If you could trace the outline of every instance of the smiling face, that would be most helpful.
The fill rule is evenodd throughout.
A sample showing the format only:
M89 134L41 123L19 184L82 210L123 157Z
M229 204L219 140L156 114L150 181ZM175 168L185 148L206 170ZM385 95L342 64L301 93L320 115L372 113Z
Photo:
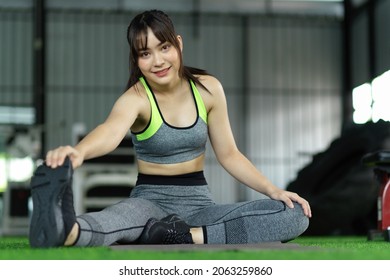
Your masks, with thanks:
M180 47L180 51L171 43L167 41L162 42L156 37L151 28L147 28L146 34L139 36L137 54L138 54L137 63L140 70L143 75L151 84L166 85L180 78L181 58L181 49L182 45L180 36L176 36Z
M140 77L144 76L151 82L166 83L169 77L173 77L174 71L180 78L184 78L184 70L182 54L182 42L181 37L176 34L175 29L171 20L164 12L156 10L150 10L142 13L136 16L131 22L127 31L127 39L130 46L130 75L128 83L128 88L137 83Z

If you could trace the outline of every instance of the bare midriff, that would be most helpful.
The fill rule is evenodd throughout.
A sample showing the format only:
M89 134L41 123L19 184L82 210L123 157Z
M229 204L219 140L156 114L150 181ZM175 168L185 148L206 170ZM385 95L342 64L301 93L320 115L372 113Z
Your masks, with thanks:
M192 160L184 162L179 163L167 164L160 164L148 162L141 160L137 160L138 167L138 171L141 173L151 175L159 175L168 176L185 174L200 171L202 171L204 167L204 159L205 157L203 153L202 155Z

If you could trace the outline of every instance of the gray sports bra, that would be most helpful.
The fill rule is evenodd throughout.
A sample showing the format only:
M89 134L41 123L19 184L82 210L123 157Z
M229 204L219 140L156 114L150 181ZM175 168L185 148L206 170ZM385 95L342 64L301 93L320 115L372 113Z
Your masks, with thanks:
M155 97L152 91L143 77L139 78L145 88L151 107L151 117L147 126L143 131L137 133L133 132L131 134L136 154L138 159L148 162L164 164L178 163L188 161L194 159L204 153L208 136L207 119L207 112L201 96L194 83L190 81L192 93L197 110L197 117L195 122L191 126L185 127L176 127L169 124L164 120Z

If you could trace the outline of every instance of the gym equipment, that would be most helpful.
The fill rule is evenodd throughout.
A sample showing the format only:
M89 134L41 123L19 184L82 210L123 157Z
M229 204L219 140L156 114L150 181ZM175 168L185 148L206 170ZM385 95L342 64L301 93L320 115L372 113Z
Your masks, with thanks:
M344 235L353 236L351 235L367 236L367 232L371 229L376 228L377 222L377 202L379 186L373 179L372 169L362 164L362 158L369 153L390 149L390 123L381 120L375 123L357 124L345 125L340 136L334 139L325 150L313 155L312 160L297 173L297 177L287 185L287 190L295 192L309 201L313 214L309 227L303 234L311 236Z
M371 153L364 156L362 159L363 164L370 167L374 167L374 173L376 180L380 186L379 192L377 200L377 223L377 229L370 230L368 234L368 240L383 240L390 241L390 151L379 151Z
M131 138L127 136L121 142L115 151L103 156L85 161L82 166L76 169L73 175L74 205L76 214L79 215L87 212L98 211L119 201L129 197L132 188L135 186L138 173L135 161L135 153ZM79 142L85 135L77 135L76 142Z

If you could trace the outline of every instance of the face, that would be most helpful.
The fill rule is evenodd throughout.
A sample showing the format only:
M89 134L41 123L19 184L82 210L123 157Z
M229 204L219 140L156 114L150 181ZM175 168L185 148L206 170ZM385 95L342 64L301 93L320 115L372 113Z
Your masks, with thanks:
M150 84L167 85L179 78L180 58L178 51L170 42L162 42L158 40L150 28L148 28L147 35L147 45L145 49L140 46L138 60L138 64L139 68ZM181 38L179 35L178 38L181 48L182 46Z

